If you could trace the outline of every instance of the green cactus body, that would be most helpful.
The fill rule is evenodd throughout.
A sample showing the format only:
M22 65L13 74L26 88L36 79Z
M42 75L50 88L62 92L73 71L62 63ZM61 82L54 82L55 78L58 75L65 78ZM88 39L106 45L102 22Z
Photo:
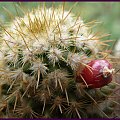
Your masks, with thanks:
M0 61L0 86L1 98L0 107L1 117L11 117L34 118L71 118L110 117L112 109L108 110L109 105L102 107L105 101L108 101L108 95L111 95L115 87L108 85L99 89L90 89L85 86L84 82L76 83L75 80L76 71L81 71L82 69L90 60L99 58L100 52L102 57L101 48L103 47L103 43L100 40L101 37L95 35L89 32L90 30L88 26L83 21L81 17L77 17L69 11L65 11L63 6L58 8L50 8L48 9L44 7L33 10L32 12L26 13L24 17L17 17L10 23L8 27L2 27L3 29L0 39L1 40ZM6 102L2 102L3 99Z

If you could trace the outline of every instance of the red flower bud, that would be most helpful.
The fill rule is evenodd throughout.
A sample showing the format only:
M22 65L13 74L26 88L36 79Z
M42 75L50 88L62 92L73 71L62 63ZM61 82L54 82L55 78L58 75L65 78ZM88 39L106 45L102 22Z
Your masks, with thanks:
M81 80L82 79L87 86L91 88L98 88L102 87L106 85L112 81L112 75L114 71L114 69L112 69L112 65L106 60L94 60L90 62L86 65L88 66L85 66L81 73L77 74L76 79L77 82L80 82Z

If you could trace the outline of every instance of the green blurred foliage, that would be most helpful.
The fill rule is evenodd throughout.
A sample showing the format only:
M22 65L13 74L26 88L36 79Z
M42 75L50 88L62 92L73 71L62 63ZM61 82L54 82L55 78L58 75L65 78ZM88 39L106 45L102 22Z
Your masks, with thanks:
M119 35L120 29L120 3L118 2L77 2L75 6L72 11L78 15L80 12L82 19L86 22L90 22L88 21L96 20L100 22L94 29L103 33L107 33L111 34L110 36L105 39L107 39L118 40L120 37L120 33ZM2 24L3 24L10 21L10 18L8 14L3 8L3 7L7 8L8 11L13 14L13 17L18 15L21 16L23 15L21 10L19 9L18 5L20 5L23 11L27 11L37 7L43 5L43 3L41 2L20 2L22 3L16 2L1 2L0 5L0 20ZM65 9L69 10L73 5L76 2L65 2ZM51 7L53 4L53 2L44 2L44 4L46 4L47 7ZM58 5L63 4L63 2L54 2L55 7L56 6L60 6ZM111 43L110 44L111 46Z

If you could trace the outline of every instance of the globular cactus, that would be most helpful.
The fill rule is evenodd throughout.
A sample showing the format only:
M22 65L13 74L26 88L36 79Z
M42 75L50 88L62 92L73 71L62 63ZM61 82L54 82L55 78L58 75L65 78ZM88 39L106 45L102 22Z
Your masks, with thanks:
M102 87L98 88L90 88L86 85L84 79L77 83L76 78L77 74L81 72L85 67L90 67L86 64L92 60L103 59L107 59L106 54L110 60L108 53L104 51L105 43L101 39L106 35L98 35L90 32L91 28L91 24L87 23L84 23L80 16L76 16L69 11L65 11L64 5L57 8L52 7L50 8L43 7L36 9L32 10L31 12L25 13L24 17L16 17L7 27L0 25L2 29L1 33L0 42L0 93L0 117L6 118L10 117L29 118L100 118L113 117L115 102L109 98L114 90L115 86L112 82Z

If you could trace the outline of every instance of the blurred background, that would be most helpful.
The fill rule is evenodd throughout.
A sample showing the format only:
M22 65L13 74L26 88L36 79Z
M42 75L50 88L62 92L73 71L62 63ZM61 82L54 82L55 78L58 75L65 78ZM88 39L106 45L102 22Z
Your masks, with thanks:
M82 18L85 22L89 22L94 20L98 20L96 21L100 22L94 29L101 32L106 33L112 34L106 38L104 39L111 39L115 41L119 39L120 37L120 3L118 2L78 2L75 6L73 10L72 10L75 14L79 14L80 13ZM19 5L26 9L28 9L30 10L37 7L42 5L42 2L20 2L22 3L16 2L0 2L0 23L5 24L3 23L10 22L11 19L10 18L6 11L3 7L7 8L7 10L15 16L19 15L16 13L18 12L21 16L22 14L21 10L18 7L14 7L18 5ZM73 5L76 2L65 2L65 9L69 10ZM53 2L45 2L45 3L47 7L51 7L53 3ZM55 2L54 1L55 6L59 6L60 4L64 4L61 2ZM109 43L110 45L111 47L113 43ZM16 9L17 8L17 11Z

